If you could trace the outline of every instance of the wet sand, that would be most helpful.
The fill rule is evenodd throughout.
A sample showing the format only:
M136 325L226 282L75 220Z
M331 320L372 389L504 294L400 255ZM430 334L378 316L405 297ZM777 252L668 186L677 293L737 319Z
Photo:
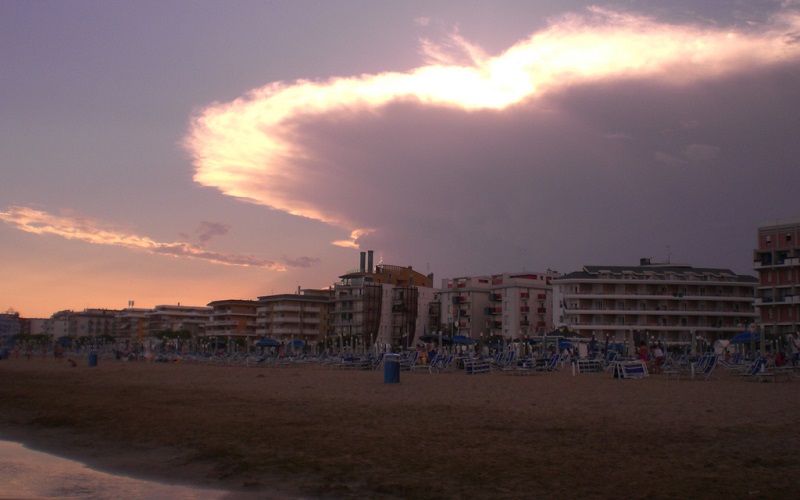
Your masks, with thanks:
M383 372L344 371L311 364L284 368L100 361L97 367L88 367L83 359L75 369L50 359L11 359L0 362L0 437L75 458L108 471L239 492L258 497L395 498L733 497L737 498L795 496L800 465L800 378L788 383L752 383L720 369L718 381L667 380L662 374L641 380L614 380L609 373L572 375L570 370L529 376L402 373L400 384L383 384Z

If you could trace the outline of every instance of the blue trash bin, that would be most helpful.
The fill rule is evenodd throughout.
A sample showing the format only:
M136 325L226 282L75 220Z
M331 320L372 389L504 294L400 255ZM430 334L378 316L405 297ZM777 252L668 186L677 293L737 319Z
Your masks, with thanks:
M98 358L97 353L93 352L91 352L88 357L88 364L91 368L97 366Z
M384 355L384 383L399 383L400 379L400 356L397 354L388 353Z

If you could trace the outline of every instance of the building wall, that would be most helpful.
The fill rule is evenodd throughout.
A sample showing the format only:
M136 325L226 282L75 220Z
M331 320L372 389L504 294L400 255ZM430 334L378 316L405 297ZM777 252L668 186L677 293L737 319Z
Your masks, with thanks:
M224 337L242 339L251 339L256 335L257 301L247 300L219 300L208 304L212 311L205 327L205 336Z
M516 339L529 335L540 335L552 329L552 315L551 312L552 296L550 280L558 275L552 272L522 272L448 279L442 280L441 303L442 324L449 327L454 335L464 335L476 339L482 336L499 335L511 339Z
M750 276L739 276L726 269L697 269L684 265L648 264L640 266L586 266L583 271L571 273L553 281L554 288L553 303L555 327L566 325L580 335L624 339L629 335L641 337L646 336L673 342L688 342L693 336L700 336L710 342L717 339L728 339L740 332L756 319L754 308L754 294L757 280Z
M255 333L257 339L268 338L286 343L295 340L301 340L310 346L315 346L325 338L328 329L329 305L332 299L332 293L321 294L305 291L300 294L283 294L259 297L257 312Z
M781 223L765 225L758 228L757 247L754 253L754 267L759 277L756 302L762 329L768 334L786 335L800 330L800 219Z

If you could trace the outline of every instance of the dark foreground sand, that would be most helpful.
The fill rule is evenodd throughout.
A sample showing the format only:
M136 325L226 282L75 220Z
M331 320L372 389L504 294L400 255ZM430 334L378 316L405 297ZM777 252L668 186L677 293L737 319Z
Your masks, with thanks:
M101 359L98 367L71 367L53 360L0 360L0 437L23 442L109 470L267 496L268 492L326 498L379 498L684 497L797 497L800 480L800 378L790 383L750 383L722 371L718 381L669 381L662 375L643 380L615 380L607 373L572 376L570 371L529 376L402 373L400 384L383 384L383 372L341 371L313 365L284 368L255 368L153 363L124 363Z

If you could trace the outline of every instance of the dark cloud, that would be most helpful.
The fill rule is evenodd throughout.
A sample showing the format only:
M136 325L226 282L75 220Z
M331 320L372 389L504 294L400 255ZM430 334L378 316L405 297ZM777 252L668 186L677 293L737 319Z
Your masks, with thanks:
M756 225L771 218L796 216L795 187L800 180L795 160L799 157L800 118L790 110L800 109L800 66L788 64L686 87L641 80L582 86L561 92L551 98L500 112L467 112L402 103L388 107L378 114L350 115L302 126L303 141L314 154L307 166L316 202L376 231L359 239L360 247L381 249L389 261L430 264L439 275L516 270L522 267L572 269L588 263L631 263L643 256L683 260L700 265L720 265L748 273Z

